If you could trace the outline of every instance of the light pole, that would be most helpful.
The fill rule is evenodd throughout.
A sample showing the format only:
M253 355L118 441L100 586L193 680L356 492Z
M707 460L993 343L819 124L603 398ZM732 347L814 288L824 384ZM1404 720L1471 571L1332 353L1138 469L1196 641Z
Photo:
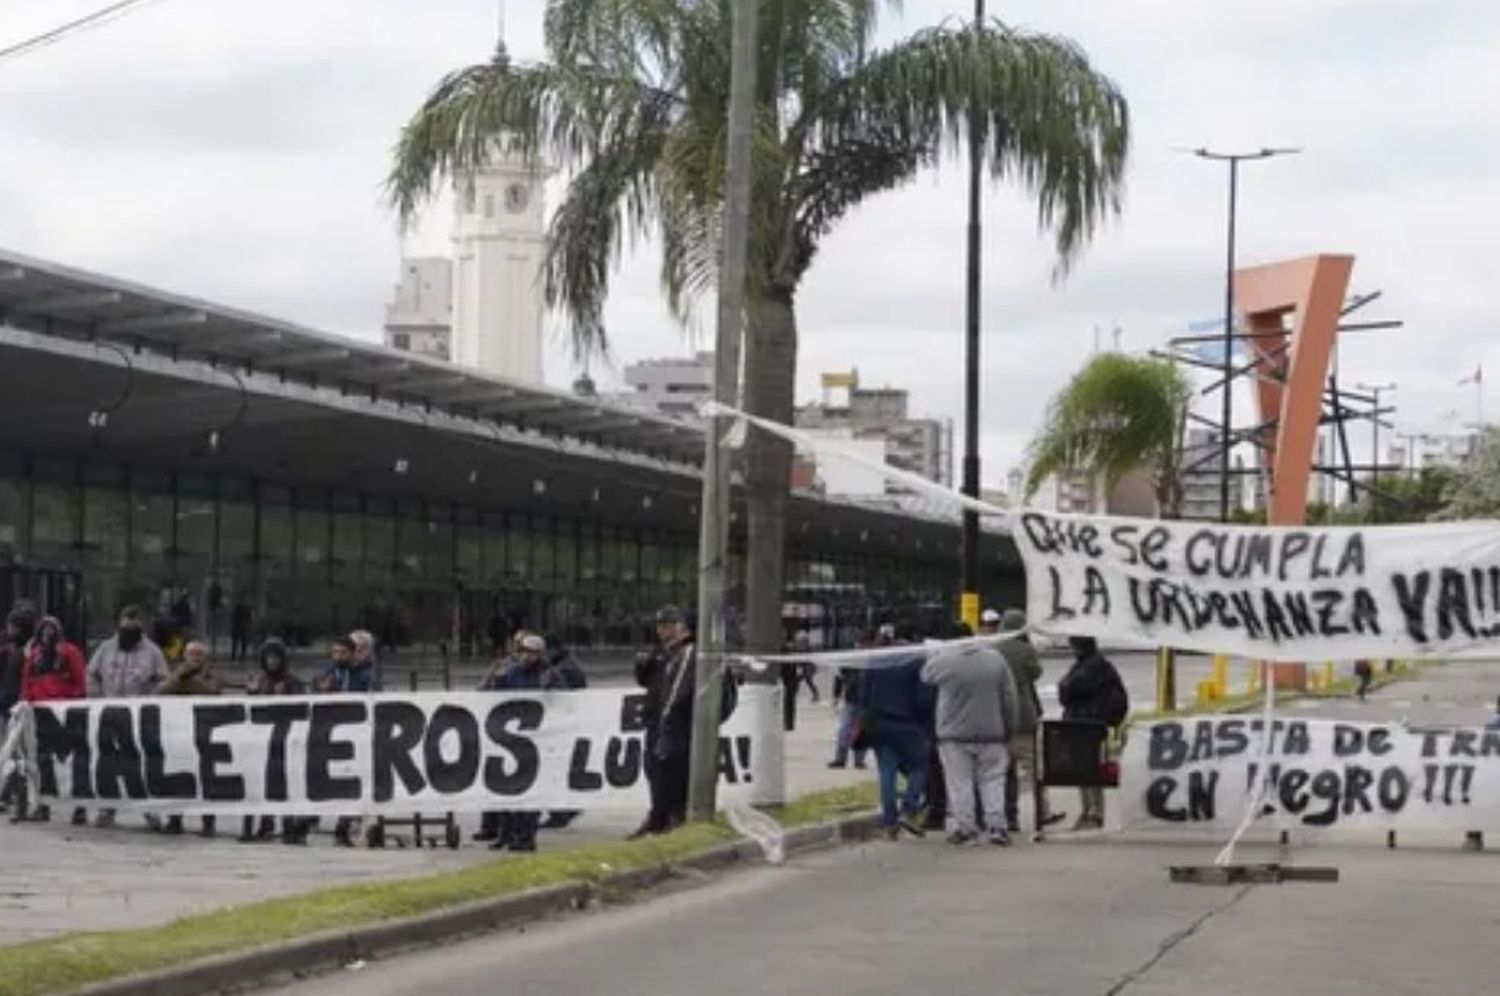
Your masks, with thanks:
M724 609L728 553L731 483L729 460L723 440L731 421L717 414L706 427L699 560L697 651L695 665L695 693L690 758L688 808L693 820L712 820L716 809L720 707L726 634ZM734 4L731 79L728 114L727 161L722 231L722 263L719 278L715 363L715 400L721 404L737 405L751 193L750 173L755 94L757 3L741 0Z
M1220 513L1222 521L1229 521L1231 509L1231 469L1233 348L1234 334L1234 292L1233 283L1236 249L1237 193L1239 164L1243 161L1268 159L1280 155L1297 154L1301 149L1265 147L1250 153L1223 153L1200 147L1191 153L1200 158L1229 164L1229 188L1227 234L1227 257L1225 279L1225 304L1223 326L1222 401Z
M1355 388L1368 392L1373 398L1372 415L1372 454L1369 489L1372 509L1371 517L1373 522L1379 522L1380 510L1380 496L1378 476L1380 467L1379 444L1379 432L1381 416L1380 401L1381 393L1393 391L1398 387L1394 382L1375 385L1357 383Z
M971 92L969 118L969 154L966 293L965 448L962 470L962 492L977 500L980 491L979 427L980 353L980 296L982 180L985 136L978 92ZM980 615L979 594L979 519L976 510L965 508L962 521L962 589L959 617L977 633ZM975 0L973 30L974 63L980 66L985 14L985 0Z

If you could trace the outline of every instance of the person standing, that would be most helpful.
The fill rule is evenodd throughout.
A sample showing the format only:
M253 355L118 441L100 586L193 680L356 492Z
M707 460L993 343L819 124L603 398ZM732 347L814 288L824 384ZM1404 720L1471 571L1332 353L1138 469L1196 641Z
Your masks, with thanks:
M858 693L859 720L853 746L871 748L876 754L883 831L889 839L896 839L902 829L917 837L925 836L925 821L921 811L926 790L931 748L928 731L932 721L933 695L920 678L926 656L915 647L897 657L889 651L872 661L861 677ZM905 792L897 799L897 776L905 776Z
M1026 624L1025 614L1017 609L1008 609L996 623L993 631L1017 634L999 642L998 649L1010 670L1017 692L1017 723L1009 742L1009 754L1005 780L1005 815L1007 831L1019 833L1019 791L1022 771L1036 794L1037 829L1054 824L1066 814L1051 814L1045 790L1037 781L1037 736L1043 709L1037 686L1043 672L1037 652L1024 631Z
M3 638L0 642L0 737L4 733L11 710L21 698L21 687L26 658L26 649L35 629L35 612L27 605L18 602L7 616ZM21 794L25 784L19 774L12 774L0 788L0 810L15 799L18 805L15 820L25 819L26 803Z
M991 844L1005 846L1011 842L1003 821L1004 787L1008 760L1007 743L1018 726L1017 690L1010 670L998 649L982 643L961 643L942 647L928 658L921 671L922 680L937 689L935 728L945 776L950 823L949 844L962 845L977 839L979 832L974 803L977 788ZM969 635L965 626L960 634L955 630L955 640Z
M183 661L171 667L169 674L157 687L156 694L162 696L216 696L222 693L222 682L209 662L207 649L203 643L191 640L183 647ZM182 815L170 815L162 829L169 834L180 834L183 829ZM216 818L212 815L206 815L202 818L201 837L213 837L216 831Z
M637 655L634 665L634 680L644 691L640 714L643 731L642 771L649 789L650 807L640 826L626 838L635 839L655 832L654 818L660 807L660 786L657 741L661 720L661 676L669 659L666 641L675 630L674 625L663 622L667 609L657 612L655 627L655 641L650 649Z
M315 679L315 690L322 693L335 694L367 694L381 691L374 637L368 630L357 630L333 642L330 665ZM334 838L342 846L351 847L355 845L361 826L360 817L340 817L335 825Z
M1059 684L1059 696L1064 712L1064 719L1094 722L1113 728L1123 722L1129 711L1128 694L1115 667L1099 650L1093 637L1075 636L1068 639L1076 659ZM1102 787L1080 788L1082 811L1073 829L1077 830L1102 828L1104 820L1104 800Z
M563 676L548 664L546 643L542 636L527 634L520 641L516 661L506 669L497 682L496 689L508 691L539 691L562 690L568 687ZM541 813L529 810L508 810L500 812L498 837L491 845L491 849L523 853L534 852Z
M129 606L121 611L115 635L101 643L87 666L88 699L150 697L167 675L167 664L161 649L144 635L142 613L136 606ZM94 824L99 827L112 827L117 813L111 808L100 808Z
M375 658L373 637L366 631L361 630L334 639L331 647L329 664L314 680L314 690L321 693L369 693L381 690Z
M67 638L59 619L48 615L37 625L35 635L28 646L23 664L19 691L21 700L29 703L84 699L87 687L86 666L81 650ZM50 819L50 807L39 803L32 817L42 822ZM76 827L86 822L86 812L81 806L73 811L72 822ZM25 818L26 804L22 799L17 806L17 820ZM24 780L20 791L25 792Z
M571 690L585 689L588 684L587 674L573 653L557 634L546 634L545 639L548 667L564 689ZM541 825L541 829L564 829L573 823L581 813L577 810L558 810L549 812Z
M803 661L782 661L778 666L780 683L782 687L782 712L784 732L792 732L796 727L796 702L805 670L812 665ZM810 646L810 639L806 631L798 631L785 648L789 653L806 653Z
M836 734L835 753L827 767L838 769L846 768L849 755L853 751L855 768L863 770L867 767L866 760L867 748L854 746L851 742L855 734L859 716L859 703L860 672L858 668L847 667L839 669L835 676L831 695L839 708L839 720ZM870 646L872 641L862 641L862 646Z
M674 606L667 606L657 613L657 629L667 658L657 681L657 695L660 702L660 716L654 747L657 764L657 776L650 822L651 833L668 833L685 822L687 812L694 705L696 694L696 654L692 631L684 614ZM737 701L737 686L727 673L722 683L719 722L729 719Z
M278 637L268 637L257 651L260 671L248 685L247 694L253 696L294 696L308 694L307 685L290 670L290 654L284 642ZM276 820L269 816L258 817L246 816L242 819L241 843L268 840L276 834ZM291 845L306 844L308 836L317 823L316 817L287 817L282 820L282 842Z
M511 668L519 663L520 643L526 634L519 630L512 638L508 647L502 642L495 655L488 671L477 687L478 691L499 691L504 689L506 676ZM501 836L502 811L488 810L481 813L480 829L470 837L475 842L496 842Z
M231 660L237 663L248 657L250 650L249 644L252 621L252 612L250 606L242 601L237 601L231 611L230 629L231 633Z

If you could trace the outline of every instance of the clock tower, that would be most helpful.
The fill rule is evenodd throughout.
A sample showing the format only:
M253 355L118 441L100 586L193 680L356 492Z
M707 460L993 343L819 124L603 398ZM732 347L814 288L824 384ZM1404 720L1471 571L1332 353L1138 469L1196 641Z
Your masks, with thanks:
M514 141L500 142L485 169L456 178L453 241L453 307L452 358L455 363L520 382L538 384L542 382L543 332L543 305L539 276L546 245L543 188L548 171L540 161L522 154Z

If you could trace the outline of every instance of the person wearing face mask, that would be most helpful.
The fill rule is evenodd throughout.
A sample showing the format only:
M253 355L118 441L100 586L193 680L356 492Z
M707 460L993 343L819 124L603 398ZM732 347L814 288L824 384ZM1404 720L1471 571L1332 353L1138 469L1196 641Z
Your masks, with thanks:
M26 702L45 702L83 698L86 690L85 661L77 645L67 640L60 622L56 617L47 616L37 625L35 637L28 647L21 681L20 698ZM34 818L43 822L51 817L49 808L43 805L36 808ZM81 825L85 822L86 812L80 807L73 812L73 825Z
M116 635L100 644L87 667L87 698L126 698L151 696L168 675L166 661L161 649L144 635L141 611L132 605L120 611ZM115 825L114 809L100 809L95 826L106 827Z

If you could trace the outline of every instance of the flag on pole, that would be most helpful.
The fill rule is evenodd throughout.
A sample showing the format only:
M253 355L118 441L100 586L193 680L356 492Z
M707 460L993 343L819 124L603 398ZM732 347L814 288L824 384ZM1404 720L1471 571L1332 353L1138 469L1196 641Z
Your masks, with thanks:
M1463 386L1469 384L1482 384L1482 364L1477 364L1473 374L1462 379L1458 382L1458 386Z

